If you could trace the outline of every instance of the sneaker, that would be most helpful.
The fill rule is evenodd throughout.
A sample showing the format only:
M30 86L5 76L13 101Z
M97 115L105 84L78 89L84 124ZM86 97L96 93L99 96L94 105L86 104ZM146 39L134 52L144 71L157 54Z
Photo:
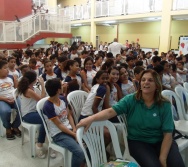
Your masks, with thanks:
M6 129L6 136L7 140L14 140L15 138L14 134L12 133L11 129Z
M20 138L21 136L21 131L17 128L13 128L12 130L13 134Z
M50 157L52 158L56 158L57 154L55 150L51 150Z
M38 158L43 159L47 156L46 155L44 148L43 150L43 147L38 147L36 143L36 147L37 153Z

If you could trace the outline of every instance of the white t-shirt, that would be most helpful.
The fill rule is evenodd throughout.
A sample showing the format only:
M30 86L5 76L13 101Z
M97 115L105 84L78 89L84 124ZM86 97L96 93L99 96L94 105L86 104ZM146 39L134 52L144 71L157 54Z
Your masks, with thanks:
M91 88L92 87L92 83L93 79L95 76L97 72L94 70L90 70L92 71L87 71L87 74L86 74L88 86Z
M112 92L111 90L109 102L110 106L112 106L116 104L118 100L117 92L117 88L113 85Z
M102 109L103 104L105 95L106 93L106 87L103 85L102 85L97 84L92 87L90 92L86 100L82 109L81 115L84 116L86 116L93 115L93 111L92 109L93 103L95 98L100 98L101 100L98 107L98 111L101 111Z
M123 84L122 82L121 87L122 91L124 97L125 96L127 95L135 92L135 88L132 82L128 80L128 83L127 84Z
M10 71L9 69L9 75L13 75L11 76L16 75L18 79L20 77L20 73L15 69L14 71Z
M48 127L49 132L52 137L62 132L53 122L52 119L56 117L58 117L61 123L69 129L73 129L72 128L70 124L68 118L67 120L68 112L66 103L66 99L65 101L64 97L60 97L60 105L58 106L54 104L48 100L45 103L43 109L44 117Z
M13 97L13 93L12 95L14 88L14 83L12 79L8 77L4 78L6 79L0 79L0 96L5 97L11 98L12 100Z
M75 60L73 59L79 56L78 55L77 53L75 54L71 54L70 57L71 60Z
M170 86L174 83L175 79L171 74L163 74L162 80L162 84L167 87L170 88L172 87Z

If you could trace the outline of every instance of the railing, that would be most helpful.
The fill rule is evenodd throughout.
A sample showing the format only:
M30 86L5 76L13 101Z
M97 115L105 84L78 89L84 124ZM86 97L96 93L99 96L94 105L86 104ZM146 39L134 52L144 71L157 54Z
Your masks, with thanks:
M187 9L188 11L188 0L173 0L173 5L172 10L186 10Z
M70 33L71 31L70 23L70 19L68 17L64 17L60 15L40 14L38 14L29 19L24 21L25 22L8 22L2 21L0 23L0 42L23 42L30 38L34 35L41 31L43 32Z
M95 1L95 17L102 17L113 16L131 14L137 14L142 13L157 12L162 11L162 0L116 0L102 0L98 1ZM77 5L63 8L59 10L60 14L70 17L71 20L79 20L90 19L91 15L91 4L89 3L82 5Z
M95 17L114 16L121 15L134 14L145 13L162 11L162 0L141 0L137 1L131 0L104 0L102 1L96 1L95 13Z
M91 7L90 3L86 3L88 4L81 5L77 5L69 7L67 7L59 9L59 14L67 17L70 17L71 20L79 20L90 19L91 15Z

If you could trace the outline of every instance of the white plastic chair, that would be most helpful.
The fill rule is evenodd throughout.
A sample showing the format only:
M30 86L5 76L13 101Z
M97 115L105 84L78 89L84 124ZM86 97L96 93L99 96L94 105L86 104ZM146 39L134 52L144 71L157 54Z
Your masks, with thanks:
M93 122L90 127L86 133L84 133L84 127L81 127L77 129L77 139L84 153L86 159L87 167L98 167L102 164L107 162L106 152L104 140L104 127L107 127L110 133L112 141L113 146L115 153L116 158L120 158L121 159L123 158L122 153L121 153L118 139L116 130L114 125L109 121L96 121L98 122ZM91 162L90 160L87 153L85 145L86 144L87 147L91 157ZM83 144L84 141L85 144Z
M3 137L4 135L4 130L3 127L4 129L3 124L1 118L0 119L0 136Z
M67 97L67 100L69 104L71 107L71 111L72 111L75 123L76 124L77 124L80 116L80 114L82 110L84 104L87 98L88 94L87 92L81 90L77 90L77 91L70 92Z
M20 117L22 130L21 128L22 134L22 146L24 143L24 128L28 130L29 134L30 141L31 147L31 157L35 157L36 155L35 145L36 133L37 132L39 131L41 125L39 124L31 124L23 121L22 118L22 114L20 108L19 104L18 106L17 98L19 98L19 96L17 94L17 90L16 88L13 92L13 96L17 106Z
M48 162L47 166L49 167L50 163L50 154L52 149L63 154L64 159L64 163L63 167L71 167L72 153L68 150L54 143L49 133L46 122L44 119L43 112L42 112L44 104L47 100L50 97L46 97L44 98L39 101L38 102L36 107L39 114L43 122L45 129L47 137L49 142L48 149Z
M183 84L184 88L188 91L188 82L184 82Z
M183 115L185 120L187 120L188 122L188 93L186 89L182 87L177 87L176 86L175 91L179 98L181 103Z

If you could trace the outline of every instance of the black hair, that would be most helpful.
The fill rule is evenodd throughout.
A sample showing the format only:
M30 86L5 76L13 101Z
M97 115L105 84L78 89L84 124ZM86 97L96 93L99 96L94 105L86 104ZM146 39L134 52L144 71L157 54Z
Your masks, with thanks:
M120 66L124 67L127 71L128 68L128 64L124 63L121 63Z
M143 61L139 60L135 63L135 66L143 66Z
M59 78L52 78L54 79L50 79L46 81L45 88L49 96L52 97L56 95L59 88L60 90L61 88L61 83Z
M102 65L101 70L109 70L107 69L114 65L114 60L112 59L107 59L105 63Z
M51 60L56 59L56 55L54 54L52 54L49 59Z
M21 71L25 68L26 68L30 67L26 64L19 67L20 72Z
M166 61L164 60L159 63L164 67L165 64L169 62Z
M144 71L144 68L140 66L136 66L134 69L134 74L138 74L143 71Z
M79 66L80 68L81 66L81 58L79 57L75 57L74 60L78 62Z
M99 70L96 74L94 78L93 77L92 85L93 87L96 83L97 85L97 79L99 79L102 74L107 73L107 71L103 70Z
M178 61L182 61L182 57L181 56L177 56L179 57L176 57L177 62Z
M66 71L70 70L70 66L73 66L75 62L76 63L78 62L74 60L67 60L66 65L64 67L65 72Z
M109 68L108 71L109 75L111 72L111 71L115 69L116 70L119 72L119 68L115 66L113 66Z
M83 55L84 54L88 54L88 51L84 50L80 53Z
M129 62L130 61L135 59L131 56L129 56L126 58L126 62Z
M180 63L182 65L184 65L184 62L177 62L177 64Z
M35 58L31 58L29 61L29 65L31 62L31 64L35 64L36 66L37 62Z
M8 57L8 62L13 59L16 60L16 58L14 57Z
M31 50L26 50L25 53L26 54L27 54L30 58L33 53Z
M101 58L103 59L103 55L100 54L95 57L95 62Z
M8 62L4 60L0 60L0 68L1 70L3 66L7 64L8 64Z
M25 94L26 90L30 87L28 86L35 81L37 77L37 75L35 71L29 70L31 71L27 71L21 79L18 84L18 85L17 89L19 94Z
M110 52L109 51L106 55L107 58L114 58L113 54Z
M158 51L154 51L153 54L156 56L158 56Z
M38 50L36 53L35 51L35 55L37 58L40 54L40 52Z
M162 61L160 60L162 59L158 56L154 56L153 58L152 56L152 62L154 63Z
M177 68L176 64L174 63L173 63L170 65L173 72L176 72Z
M56 59L59 60L57 61L61 63L69 59L65 56L60 56Z
M159 65L156 66L152 69L155 71L159 74L164 71L164 67L163 66L159 64Z

